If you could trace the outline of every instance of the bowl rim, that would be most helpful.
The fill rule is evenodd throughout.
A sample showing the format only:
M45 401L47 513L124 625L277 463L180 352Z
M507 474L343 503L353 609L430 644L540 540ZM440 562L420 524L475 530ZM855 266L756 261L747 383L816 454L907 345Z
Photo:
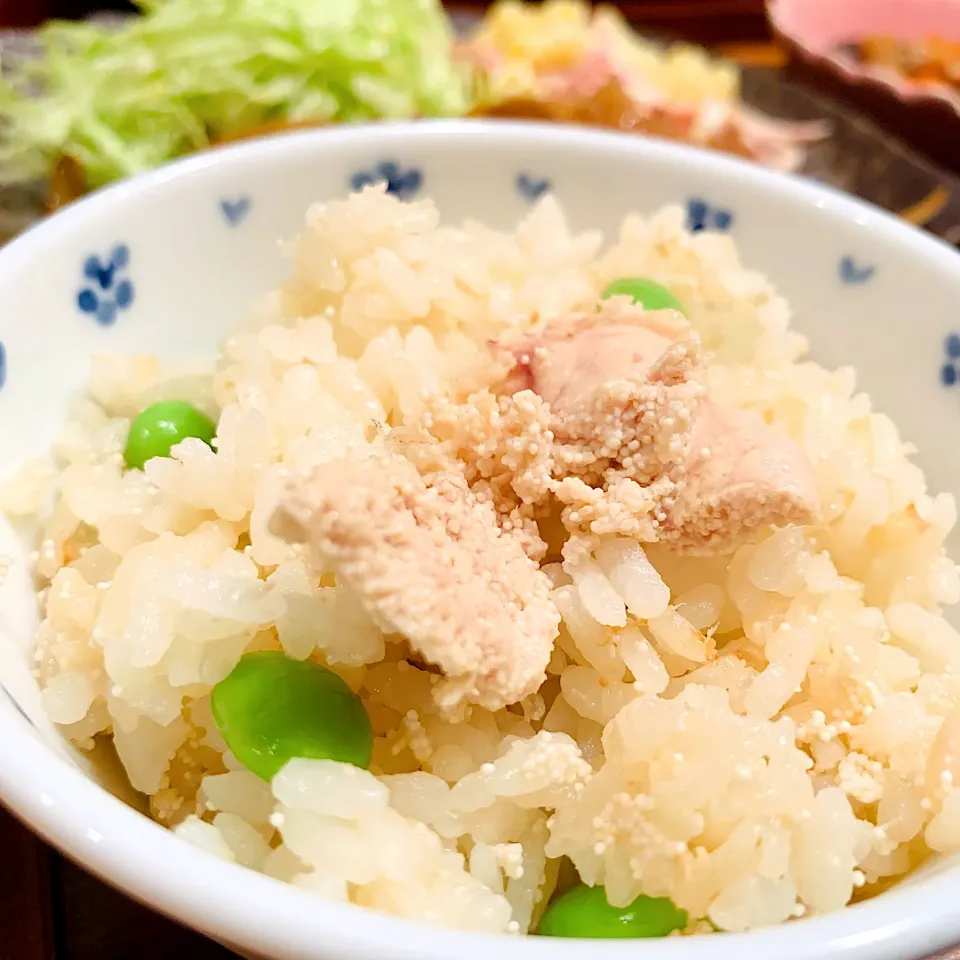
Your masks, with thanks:
M516 960L592 960L601 949L605 960L643 960L644 956L667 960L739 960L743 955L781 960L809 960L822 952L837 960L902 960L923 957L960 939L960 915L955 906L960 873L953 869L833 913L745 933L659 940L654 945L625 941L557 940L472 933L432 927L349 904L336 903L204 853L112 796L55 753L39 744L32 730L14 718L0 724L0 800L35 831L70 858L139 901L224 943L289 960L383 960L485 960L490 955ZM34 258L65 228L107 215L133 197L219 167L228 171L271 163L291 153L308 155L369 142L379 151L456 139L500 140L507 149L630 155L651 163L680 167L736 185L814 205L828 218L853 220L858 226L960 278L960 253L940 240L863 201L799 176L768 170L741 159L637 135L528 121L431 120L412 123L379 123L298 131L237 143L186 158L98 191L37 224L0 251L0 307L5 280Z

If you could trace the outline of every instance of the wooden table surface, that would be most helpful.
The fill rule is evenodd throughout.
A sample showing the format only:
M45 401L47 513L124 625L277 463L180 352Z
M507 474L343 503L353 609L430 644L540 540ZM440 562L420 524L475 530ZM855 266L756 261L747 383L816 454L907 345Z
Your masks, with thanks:
M0 960L167 960L178 956L195 960L230 960L234 954L160 917L104 885L52 851L0 808Z
M217 945L158 916L96 880L62 858L26 830L0 807L0 960L168 960L179 955L190 960L227 960L233 955ZM623 0L619 5L632 17L709 44L746 65L777 66L783 61L781 51L768 42L761 0ZM77 0L0 0L0 27L33 23L48 12L75 14L99 5ZM960 960L960 948L942 955L936 960ZM455 4L460 7L485 6L479 2Z

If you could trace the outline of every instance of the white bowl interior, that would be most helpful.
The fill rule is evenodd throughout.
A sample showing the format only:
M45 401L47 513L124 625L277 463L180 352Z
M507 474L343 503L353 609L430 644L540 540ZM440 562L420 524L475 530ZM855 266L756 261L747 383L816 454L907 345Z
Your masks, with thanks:
M602 228L611 237L627 211L651 212L666 204L684 204L693 224L731 232L746 264L768 274L793 304L797 327L810 338L814 358L829 366L855 365L860 384L918 448L932 489L958 491L960 447L944 440L959 411L960 337L951 347L960 301L960 259L951 250L873 209L813 185L773 175L738 162L637 138L523 124L422 123L298 134L210 153L106 191L69 209L0 253L0 439L8 475L22 459L45 453L62 422L70 397L85 386L90 353L154 353L165 359L210 357L217 341L242 320L258 297L282 281L287 268L280 242L296 235L310 203L343 195L361 178L386 176L400 193L434 198L448 223L472 216L494 226L511 227L545 188L559 196L576 228ZM17 559L0 587L0 678L10 697L0 696L0 735L39 738L35 748L70 756L42 713L30 666L36 616L25 557L10 529L0 530L0 553ZM6 773L0 764L0 797Z

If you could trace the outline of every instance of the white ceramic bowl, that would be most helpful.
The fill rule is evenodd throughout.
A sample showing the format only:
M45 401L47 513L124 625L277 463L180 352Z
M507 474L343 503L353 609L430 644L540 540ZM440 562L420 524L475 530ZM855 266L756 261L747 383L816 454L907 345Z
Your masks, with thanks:
M308 205L381 175L402 195L431 195L448 220L476 216L494 225L511 226L540 191L554 189L577 227L614 229L627 210L651 211L665 203L686 203L692 226L731 231L747 263L769 274L793 302L799 328L810 337L816 358L829 365L854 364L879 409L892 414L920 454L933 488L959 491L960 446L951 439L960 414L960 255L876 209L808 182L777 175L732 159L637 137L534 124L439 122L344 128L290 135L204 154L106 190L67 209L0 251L0 437L7 474L23 458L46 451L63 417L68 397L84 385L90 353L137 351L172 357L211 353L216 343L286 271L278 240L295 235ZM20 557L0 586L0 697L0 800L75 860L148 904L244 952L285 960L475 960L492 954L503 960L814 960L913 960L960 939L960 870L944 863L874 901L826 916L754 933L650 942L597 942L478 936L419 926L353 907L330 903L192 848L110 795L44 720L30 667L35 608L23 555L8 531L0 537L0 551Z

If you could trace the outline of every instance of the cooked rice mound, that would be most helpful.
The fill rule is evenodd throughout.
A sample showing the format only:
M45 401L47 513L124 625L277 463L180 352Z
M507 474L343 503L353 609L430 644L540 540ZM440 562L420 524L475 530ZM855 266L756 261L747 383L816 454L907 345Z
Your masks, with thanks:
M529 932L571 866L620 906L639 895L668 896L692 918L687 933L751 928L829 911L882 889L935 854L960 848L960 638L941 613L960 598L960 578L942 548L956 517L951 496L931 496L890 420L872 412L848 368L832 372L806 360L787 305L762 276L741 267L731 238L684 232L680 210L626 217L617 243L602 252L599 234L572 234L556 201L544 198L511 234L480 226L444 227L431 201L406 204L374 188L310 209L287 282L224 344L213 367L201 374L166 370L153 357L95 357L88 396L78 402L55 450L56 470L33 463L3 493L8 512L40 515L42 534L36 561L44 612L35 655L45 709L79 749L114 749L157 820L207 851L327 897L469 930ZM572 534L561 510L537 514L548 454L524 440L545 415L536 393L504 405L494 394L506 371L492 344L521 340L535 328L593 311L606 284L621 276L649 276L671 289L685 306L706 359L701 382L719 411L750 411L800 446L810 464L820 512L806 524L776 525L704 554L589 524L590 482L552 490L581 520ZM457 609L432 607L424 625L404 610L402 589L374 606L368 590L380 529L324 527L321 557L306 544L315 514L289 512L287 527L277 520L291 488L333 464L368 463L377 456L392 464L395 492L438 470L462 496L432 527L442 550L454 511L466 509L487 549L509 540L512 558L476 570L511 580L502 619L473 652L449 646ZM208 694L248 650L279 650L329 665L364 699L376 735L370 772L328 761L294 760L268 785L236 762L213 724ZM131 417L153 401L187 399L219 419L216 448L190 438L141 470L124 470L122 451ZM486 674L483 650L501 658Z

